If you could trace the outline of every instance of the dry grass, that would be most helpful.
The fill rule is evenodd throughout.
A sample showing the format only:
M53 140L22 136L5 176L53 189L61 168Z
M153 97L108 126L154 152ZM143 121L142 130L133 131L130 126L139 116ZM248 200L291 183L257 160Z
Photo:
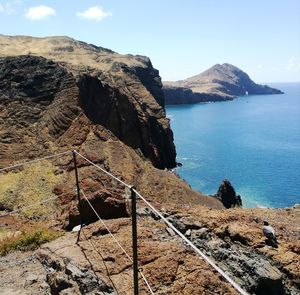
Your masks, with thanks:
M22 251L33 250L37 248L44 243L49 242L63 235L61 232L43 227L39 227L35 229L25 229L21 231L8 235L4 239L0 240L0 256L3 256L13 251L18 250Z
M3 229L5 228L0 228L0 242L5 238L7 234L7 230Z
M11 210L19 209L19 208L43 201L54 196L52 192L54 187L64 181L66 177L64 173L55 176L54 172L56 168L50 161L43 161L27 166L25 166L23 170L16 172L11 172L0 176L0 201L3 206ZM28 217L43 218L54 214L56 210L55 202L49 202L49 203L34 207L21 212L21 214Z
M28 54L36 56L42 56L58 62L65 61L74 66L90 66L90 67L108 71L110 69L112 62L121 62L126 64L129 66L135 66L133 65L143 66L143 63L133 56L116 54L118 53L113 53L98 51L93 47L88 45L83 45L82 43L67 37L47 37L45 38L25 37L12 38L8 36L0 36L0 52L1 56L14 56ZM61 50L61 48L65 48L67 47L72 47L72 51ZM112 60L109 62L106 60Z

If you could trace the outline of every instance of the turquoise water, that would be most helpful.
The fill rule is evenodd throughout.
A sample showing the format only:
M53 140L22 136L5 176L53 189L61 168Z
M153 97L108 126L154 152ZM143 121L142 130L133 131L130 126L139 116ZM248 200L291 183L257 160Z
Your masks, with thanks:
M262 96L254 95L242 97L232 101L190 105L166 106L167 115L171 120L171 125L177 150L177 161L184 165L176 169L177 173L195 189L207 194L216 194L220 182L225 178L229 179L238 193L242 196L244 207L288 207L300 202L300 84L292 84L277 84L272 85L286 92L282 95L266 95Z

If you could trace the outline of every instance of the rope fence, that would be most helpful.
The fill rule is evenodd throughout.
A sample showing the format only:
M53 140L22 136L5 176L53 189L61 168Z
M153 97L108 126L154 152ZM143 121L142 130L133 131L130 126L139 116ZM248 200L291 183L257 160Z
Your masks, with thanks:
M62 156L73 152L71 151L65 151L60 153L47 156L39 158L29 161L16 164L11 166L5 167L0 169L0 172L13 169L16 168L26 165L30 164L44 160L53 158Z
M75 153L84 159L92 165L111 177L128 188L132 189L139 198L156 214L179 236L203 259L213 268L229 283L241 294L244 295L250 295L244 290L219 267L206 255L198 248L183 234L170 222L156 209L151 205L151 203L146 200L134 187L129 185L120 179L104 169L98 165L94 163L76 151L74 151Z
M23 207L6 213L0 215L0 218L3 217L17 213L25 210L31 208L35 207L39 205L44 204L50 201L58 198L60 196L54 196L56 197L52 197L43 201L36 203L26 206Z
M129 260L132 264L133 262L133 260L124 248L116 238L112 232L110 231L108 227L103 220L99 215L86 196L83 190L81 188L81 192L84 198L87 202L99 220L108 232L115 242L123 252ZM154 293L145 276L141 270L140 268L139 271L139 272L144 282L149 290L150 294L152 294L154 295Z
M99 215L86 196L83 190L79 188L78 174L76 160L76 154L93 166L121 184L125 187L131 190L131 192L134 196L132 194L132 203L136 202L135 195L142 201L169 227L184 241L203 259L242 295L249 295L246 291L241 288L233 279L197 247L182 233L169 221L164 217L162 213L155 208L150 202L133 187L111 173L107 171L87 158L77 151L73 151L67 151L52 155L47 156L40 158L6 167L0 169L1 172L16 168L25 165L31 164L36 162L61 156L73 153L76 176L78 200L79 213L81 204L80 199L80 193L82 195L97 217L106 229L120 249L123 251L126 256L134 266L134 270L138 271L151 294L155 294L154 293L146 278L141 270L136 268L137 264L137 249L134 249L137 245L136 241L133 241L133 249L134 259L131 258L124 248L115 237ZM68 192L61 195L55 196L37 203L22 207L7 213L0 215L1 217L17 213L23 210L36 206L40 204L44 204L52 200L54 200L70 192ZM131 220L136 222L136 216ZM137 238L133 234L133 240ZM82 220L81 222L81 228L83 227ZM79 230L78 239L79 240L80 231ZM136 288L134 294L137 294Z

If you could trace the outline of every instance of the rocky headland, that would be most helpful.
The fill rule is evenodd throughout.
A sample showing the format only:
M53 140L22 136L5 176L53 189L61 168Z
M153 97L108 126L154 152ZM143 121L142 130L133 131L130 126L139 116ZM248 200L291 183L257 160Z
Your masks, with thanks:
M232 100L237 97L246 95L283 94L280 90L272 88L266 85L260 85L253 82L247 74L238 68L228 63L221 64L217 64L202 73L192 77L174 82L163 82L163 89L165 97L165 101L166 105L183 104L188 104L204 102L208 102Z
M286 209L240 209L241 202L230 183L224 180L216 196L206 196L191 189L189 185L169 170L176 165L176 154L172 132L164 110L164 95L159 74L147 57L118 54L110 50L65 37L36 38L23 36L10 37L0 35L0 168L52 154L75 149L98 165L135 187L173 224L249 293L260 294L299 294L300 246L300 208ZM4 214L31 204L45 201L53 196L58 199L14 214L0 217L0 253L5 256L0 257L0 293L8 294L132 294L132 265L83 198L81 202L81 216L84 223L80 241L76 244L77 233L70 230L80 222L75 188L74 165L72 153L0 172L0 214ZM138 202L138 237L139 263L150 285L156 294L237 294L236 290L188 247L181 239L141 202ZM132 256L129 193L119 184L78 156L79 183L87 198L124 248ZM37 233L39 244L27 243L34 239L30 235L25 242L17 244L24 232L30 232L36 228L49 229L58 232L54 241L46 243L48 236L41 240L42 230ZM266 218L275 229L279 244L277 249L267 245L262 232L262 223ZM146 286L140 281L140 294L148 294ZM13 251L7 247L8 243L18 249L27 251Z

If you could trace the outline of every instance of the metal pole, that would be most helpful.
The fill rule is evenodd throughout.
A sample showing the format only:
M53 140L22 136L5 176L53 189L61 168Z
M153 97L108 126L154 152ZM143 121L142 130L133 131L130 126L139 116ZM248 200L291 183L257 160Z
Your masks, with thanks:
M131 196L132 222L132 237L133 257L133 269L134 289L134 295L138 295L139 290L138 285L138 258L137 239L137 227L136 208L136 194L133 187L130 188L131 192Z
M76 244L79 242L81 230L82 228L82 224L81 207L80 189L79 182L78 172L76 156L76 152L77 151L73 150L73 157L74 165L75 175L77 191L78 207L79 214L80 226L80 230L79 228Z

